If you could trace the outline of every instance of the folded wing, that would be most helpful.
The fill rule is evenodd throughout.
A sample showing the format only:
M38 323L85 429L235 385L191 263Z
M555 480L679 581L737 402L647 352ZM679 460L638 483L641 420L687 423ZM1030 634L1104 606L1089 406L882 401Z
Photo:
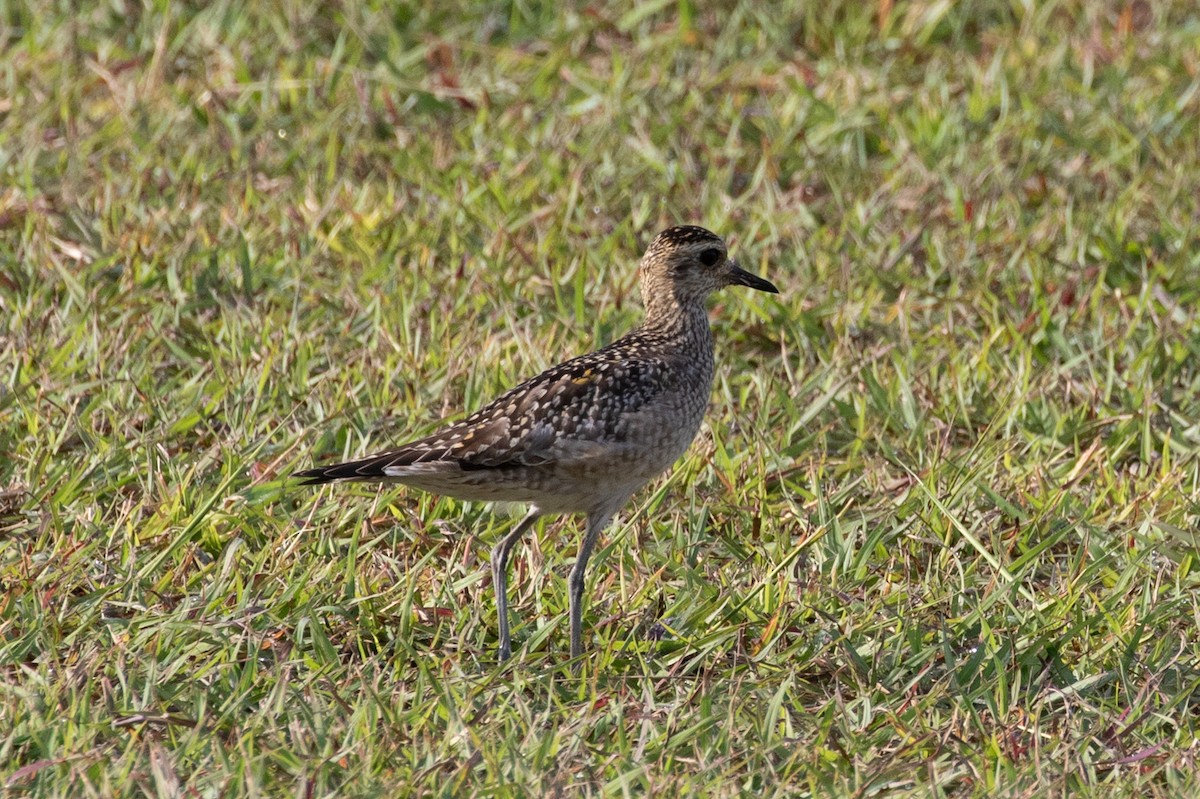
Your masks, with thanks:
M570 465L572 461L592 458L609 445L622 445L625 441L629 418L662 390L663 365L652 358L627 358L618 362L609 359L605 348L561 364L517 386L467 418L399 448L358 460L297 473L309 485L341 480L398 480L422 474L543 466L551 464Z

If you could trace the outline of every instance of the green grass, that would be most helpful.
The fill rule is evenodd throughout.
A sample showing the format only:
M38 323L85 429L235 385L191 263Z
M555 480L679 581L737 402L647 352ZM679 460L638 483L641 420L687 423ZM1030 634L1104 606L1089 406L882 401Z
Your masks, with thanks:
M441 5L223 2L0 5L0 794L28 796L731 795L1177 796L1197 793L1200 713L1200 246L1200 15L1190 2L814 2L789 15L755 3L650 3L633 12L596 4ZM591 574L587 657L577 678L566 667L565 581L578 521L549 522L513 555L516 661L498 668L487 552L513 519L483 506L359 485L306 490L285 479L291 471L415 437L542 367L616 337L638 321L635 261L653 233L673 223L700 223L729 236L742 263L781 286L779 298L730 289L714 305L720 375L705 429L676 470L641 493L607 535Z

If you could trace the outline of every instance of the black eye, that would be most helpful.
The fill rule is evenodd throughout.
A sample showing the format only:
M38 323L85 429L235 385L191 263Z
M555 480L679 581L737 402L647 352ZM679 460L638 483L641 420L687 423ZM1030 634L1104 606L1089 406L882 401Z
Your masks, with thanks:
M706 266L713 266L718 262L721 256L720 251L714 248L710 248L700 253L699 260Z

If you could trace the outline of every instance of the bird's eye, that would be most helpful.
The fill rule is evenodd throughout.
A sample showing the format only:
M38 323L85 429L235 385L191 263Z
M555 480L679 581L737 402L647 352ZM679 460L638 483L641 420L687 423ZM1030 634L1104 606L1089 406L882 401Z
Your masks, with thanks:
M706 266L713 266L720 260L720 251L714 248L710 248L700 253L699 260Z

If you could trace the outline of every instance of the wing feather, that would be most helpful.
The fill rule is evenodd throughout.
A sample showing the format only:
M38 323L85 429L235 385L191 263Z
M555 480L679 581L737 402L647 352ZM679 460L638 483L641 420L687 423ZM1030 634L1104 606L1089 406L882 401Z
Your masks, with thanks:
M400 479L420 473L530 467L570 463L595 457L609 445L624 445L628 431L628 419L664 389L665 364L631 335L601 350L564 362L511 389L470 416L415 442L359 460L300 472L296 476L306 478L306 485L340 480ZM622 357L613 357L615 349Z

